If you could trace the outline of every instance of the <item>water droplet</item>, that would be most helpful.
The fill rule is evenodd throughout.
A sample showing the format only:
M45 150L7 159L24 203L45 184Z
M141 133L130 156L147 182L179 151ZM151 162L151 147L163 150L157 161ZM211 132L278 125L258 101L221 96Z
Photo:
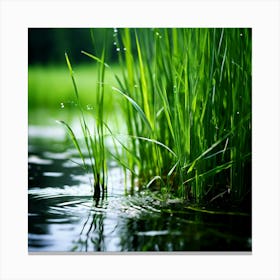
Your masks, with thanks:
M120 50L120 48L116 48L116 51L119 52Z
M114 33L117 33L118 31L118 29L116 28L114 28Z
M244 36L243 35L243 33L240 33L240 37Z
M240 114L238 110L237 115L239 115Z
M115 45L117 45L117 42L112 43Z
M86 108L88 109L86 110L93 110L93 106L91 104L87 104Z
M123 50L126 51L126 48L124 46Z
M63 109L65 107L64 103L60 103L60 107Z
M133 86L136 88L139 86L136 84Z

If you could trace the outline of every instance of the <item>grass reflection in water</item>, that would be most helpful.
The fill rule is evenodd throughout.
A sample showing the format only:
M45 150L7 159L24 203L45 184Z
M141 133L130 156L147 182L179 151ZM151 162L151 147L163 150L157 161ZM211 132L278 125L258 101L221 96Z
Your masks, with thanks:
M80 166L69 164L69 155L71 151L58 152L52 147L59 147L59 141L55 141L57 145L50 145L36 144L36 138L29 140L31 147L29 156L29 252L72 252L105 252L184 251L250 251L250 217L237 215L216 215L209 213L198 212L188 208L184 201L177 200L161 201L154 194L150 194L146 191L133 195L123 195L123 179L120 171L117 167L111 166L108 186L109 190L107 198L96 200L92 200L88 175L80 176Z

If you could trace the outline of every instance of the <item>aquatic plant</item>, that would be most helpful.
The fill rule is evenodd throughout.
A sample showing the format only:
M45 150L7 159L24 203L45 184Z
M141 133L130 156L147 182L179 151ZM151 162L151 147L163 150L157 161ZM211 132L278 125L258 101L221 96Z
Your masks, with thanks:
M80 126L82 130L82 140L78 138L70 125L63 121L58 121L65 126L78 152L83 164L83 168L88 172L90 172L93 176L93 197L97 199L104 196L106 192L107 182L107 164L105 155L106 151L104 141L104 118L103 114L104 102L104 90L105 68L104 62L105 52L104 48L100 61L98 73L98 78L96 92L96 99L95 115L92 115L93 123L89 122L85 115L83 107L80 101L80 98L71 63L67 53L65 53L65 57L72 81L78 109L79 110ZM90 161L89 167L86 162L87 157ZM86 154L82 151L84 146L86 149Z
M128 101L124 110L128 134L138 137L131 138L130 149L135 152L128 154L130 169L135 170L141 183L150 186L157 185L162 191L199 202L212 199L230 193L235 200L241 200L250 192L251 160L251 29L215 29L207 28L189 29L179 28L165 29L118 29L114 39L119 50L119 61L123 69L123 83L120 82L118 91L125 95ZM139 141L139 136L158 141L175 153L170 152L146 141ZM137 109L135 103L141 110Z
M136 29L125 28L113 30L113 41L122 73L115 74L118 86L112 86L112 91L124 100L120 105L122 109L127 133L119 135L111 132L110 128L106 126L107 132L113 139L116 148L115 153L110 151L111 155L130 177L132 189L137 184L140 189L146 187L160 191L164 195L180 197L197 203L214 202L223 196L228 196L233 201L239 203L250 196L251 186L251 28L198 28L188 29L184 28ZM85 144L90 157L96 190L100 184L104 190L106 183L106 156L104 142L104 123L103 119L105 68L109 66L105 62L105 48L100 57L84 52L99 64L99 81L97 89L97 119L96 126L92 135L81 110L81 125L84 135ZM83 160L84 156L72 130L65 124ZM66 57L78 102L79 98L70 62L67 56Z

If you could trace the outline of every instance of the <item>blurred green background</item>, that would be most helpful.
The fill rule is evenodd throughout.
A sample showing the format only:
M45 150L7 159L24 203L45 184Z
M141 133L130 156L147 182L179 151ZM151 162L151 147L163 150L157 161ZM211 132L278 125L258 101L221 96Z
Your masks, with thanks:
M105 99L107 112L114 110L118 110L117 96L111 92L111 87L117 84L114 75L121 71L117 63L118 53L115 42L116 32L113 28L100 28L96 29L82 28L28 28L28 94L29 124L40 124L47 121L51 118L57 118L60 113L70 112L75 106L75 96L73 86L65 58L66 51L71 61L82 104L86 110L94 109L95 97L95 93L97 85L97 62L82 54L81 51L85 51L100 57L105 43L107 51L105 61L110 64L112 70L106 71L106 79L107 83L105 86L106 94Z

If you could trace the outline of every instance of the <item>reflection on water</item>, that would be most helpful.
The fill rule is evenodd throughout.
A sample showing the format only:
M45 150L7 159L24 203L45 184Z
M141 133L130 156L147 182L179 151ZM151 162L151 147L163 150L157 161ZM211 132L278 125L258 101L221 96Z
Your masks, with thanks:
M59 139L50 134L46 135L36 134L36 127L32 127L29 137L29 156L28 167L29 171L28 202L28 240L29 252L63 252L68 251L85 252L160 251L251 251L251 218L246 216L216 215L192 211L185 208L183 202L162 203L142 192L132 196L125 196L121 171L115 166L111 166L109 173L108 196L98 201L92 199L91 177L83 173L82 167L71 161L77 154L72 148L65 149L65 147L73 147L60 135Z

